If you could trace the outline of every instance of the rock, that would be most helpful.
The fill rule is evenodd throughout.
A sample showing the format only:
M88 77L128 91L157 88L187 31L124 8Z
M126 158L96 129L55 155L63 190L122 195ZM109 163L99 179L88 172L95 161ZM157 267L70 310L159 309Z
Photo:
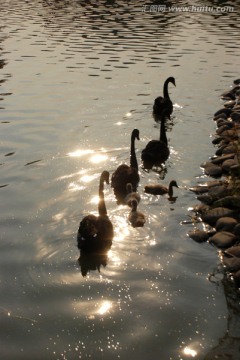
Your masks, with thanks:
M239 223L235 226L234 230L234 234L239 237L240 237L240 223Z
M223 106L227 108L231 108L236 104L236 100L230 100L226 101L223 105L225 105Z
M223 108L219 109L219 110L215 112L214 117L214 118L220 114L224 114L228 117L231 113L232 112L231 109ZM235 98L234 96L234 98L233 101Z
M208 193L210 193L208 194L214 198L214 200L220 199L218 198L223 197L224 197L230 194L231 191L224 185L220 185L218 186L212 187L210 188Z
M209 239L209 242L219 248L227 248L233 246L234 244L237 240L237 236L233 234L230 232L225 231L221 231L219 232L218 232ZM239 266L240 264L240 258L239 260Z
M225 231L232 232L237 224L237 220L235 218L229 217L222 217L217 220L215 227L218 232L221 231Z
M240 197L236 196L227 196L221 199L217 199L219 200L214 201L213 206L218 207L236 208L240 208Z
M221 156L222 155L224 150L228 145L229 144L223 143L225 144L220 144L219 148L217 149L215 153L217 156Z
M197 230L199 229L192 231L188 233L188 236L193 240L199 243L201 243L206 242L209 238L211 234L203 230Z
M223 255L230 257L240 257L240 245L235 245L237 246L233 246L223 251Z
M189 190L196 193L197 194L202 194L208 192L208 186L206 185L196 185L198 186L194 186L190 188L189 189Z
M236 145L234 144L230 144L225 147L224 148L222 152L222 154L230 154L234 153L235 155L236 151Z
M216 130L216 134L219 135L220 135L224 132L230 129L230 127L228 125L224 124L223 124Z
M218 164L222 164L225 160L233 159L235 155L234 153L229 153L231 154L227 154L219 156L218 156L212 159L212 163L218 165Z
M240 285L240 270L236 271L235 273L233 273L232 277L233 275L233 279L234 281L236 286L239 287Z
M221 113L218 114L214 116L213 120L216 121L220 119L226 120L228 118L228 114L227 116L226 114L221 112Z
M232 210L227 208L221 207L215 207L217 208L210 209L203 213L201 217L203 222L204 222L214 227L218 219L222 217L230 217L236 213Z
M222 259L222 263L225 268L226 271L231 272L235 272L239 270L240 270L240 258L238 257L233 256L227 257L229 256L223 256Z
M214 200L213 197L208 194L200 194L202 195L198 195L197 198L200 201L207 205L208 205L212 204Z
M221 136L218 137L216 137L212 140L212 144L215 145L217 145L225 138Z
M234 100L235 99L235 95L232 90L228 91L225 92L221 95L222 99L230 100Z
M208 205L202 204L198 204L194 206L192 210L197 213L202 214L203 214L210 210L210 207Z
M205 174L209 176L216 177L221 176L222 174L222 168L220 166L216 165L211 162L205 162L202 166L204 169Z
M236 85L239 85L240 83L240 79L236 79L232 82Z
M239 122L240 120L240 113L238 112L234 112L236 111L232 112L230 116L231 116L231 119L235 122Z
M229 173L234 165L237 165L236 161L234 160L236 159L229 159L225 160L222 164L222 170L225 172Z

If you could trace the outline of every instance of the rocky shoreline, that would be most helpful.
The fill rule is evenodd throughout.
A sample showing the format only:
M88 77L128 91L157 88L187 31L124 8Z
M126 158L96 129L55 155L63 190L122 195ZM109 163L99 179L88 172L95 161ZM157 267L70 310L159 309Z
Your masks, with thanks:
M216 124L216 133L212 142L216 150L214 155L207 161L201 164L205 175L213 178L213 180L198 184L188 189L196 193L196 197L200 202L191 209L192 213L191 220L194 226L194 230L189 232L188 236L195 241L201 243L206 241L215 246L218 252L224 272L229 280L234 282L235 286L240 288L240 79L236 79L230 89L221 94L223 102L223 107L214 114L213 119ZM199 229L200 222L202 229Z

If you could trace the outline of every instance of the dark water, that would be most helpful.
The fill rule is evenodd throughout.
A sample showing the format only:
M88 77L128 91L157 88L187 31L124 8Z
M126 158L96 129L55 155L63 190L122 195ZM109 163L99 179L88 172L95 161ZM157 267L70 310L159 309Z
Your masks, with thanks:
M219 96L239 75L239 2L234 2L234 12L142 12L145 2L107 1L97 3L93 1L50 1L2 0L0 16L0 61L1 73L0 77L1 217L0 254L1 318L0 343L1 359L144 359L202 359L228 334L229 316L223 285L210 282L207 276L214 271L219 261L217 251L207 244L199 245L190 240L186 234L193 227L180 223L188 218L188 208L196 203L195 196L186 189L201 179L202 173L199 165L215 152L210 139L215 130L212 115L222 105ZM142 196L140 207L147 217L145 228L134 229L127 223L128 209L117 205L110 187L106 188L106 200L109 216L115 228L115 237L108 257L98 260L103 264L98 272L94 258L87 266L93 269L83 278L78 260L79 252L76 246L76 234L80 219L89 212L96 213L96 200L100 172L106 169L112 173L121 162L129 163L130 134L133 128L139 128L141 140L136 143L139 163L141 150L149 139L158 137L159 127L151 117L152 105L155 97L162 93L163 82L169 76L175 76L177 88L169 86L174 105L174 113L168 132L171 154L164 173L140 171L141 178L139 190ZM180 186L175 192L177 199L173 204L165 197L155 197L143 193L143 186L151 181L167 184L174 177ZM227 3L213 1L214 6L224 7ZM189 6L202 4L188 2ZM233 359L239 359L237 351Z

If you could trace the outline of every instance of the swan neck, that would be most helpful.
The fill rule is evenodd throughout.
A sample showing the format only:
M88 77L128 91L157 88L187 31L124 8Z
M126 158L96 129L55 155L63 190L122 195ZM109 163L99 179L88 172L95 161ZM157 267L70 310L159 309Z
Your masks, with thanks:
M137 210L137 203L135 202L133 202L132 207L132 212L136 212Z
M133 136L131 137L131 141L130 158L130 167L135 168L137 170L138 170L138 166L137 159L135 151L135 136Z
M164 84L163 91L164 98L170 99L168 91L168 85L169 83L168 79L167 79Z
M104 192L104 180L102 179L100 179L99 188L99 194L98 211L100 216L105 216L107 215L107 211L105 203Z
M173 194L173 186L170 182L169 187L168 193L170 198L172 198Z

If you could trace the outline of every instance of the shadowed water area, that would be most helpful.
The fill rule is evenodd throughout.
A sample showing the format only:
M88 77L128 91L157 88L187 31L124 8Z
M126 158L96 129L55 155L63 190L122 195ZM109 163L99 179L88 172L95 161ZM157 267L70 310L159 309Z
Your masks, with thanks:
M206 6L222 7L233 4L234 11L210 12L157 12L143 11L145 2L140 0L136 4L126 1L86 1L2 0L0 16L0 157L1 232L0 237L0 344L1 360L52 359L114 359L151 360L204 359L211 350L225 339L240 339L237 321L229 323L233 311L228 310L233 301L226 300L227 289L219 280L212 282L207 278L216 268L219 262L217 251L208 244L197 244L186 235L192 224L183 225L182 221L188 219L188 208L197 202L195 195L188 190L191 185L210 178L204 177L199 165L215 152L210 137L216 132L212 114L222 106L219 96L239 75L239 1L227 5L224 1L204 2ZM139 192L142 198L138 208L147 216L144 228L132 228L128 221L129 207L117 204L110 185L105 185L105 197L108 214L113 224L115 236L109 253L101 257L81 256L77 246L77 232L80 220L89 213L97 214L98 188L100 174L107 169L111 175L118 165L129 162L131 132L136 127L140 132L140 140L135 142L140 175ZM162 94L164 80L172 75L176 81L176 87L169 85L170 96L174 105L172 119L167 124L167 134L170 150L170 156L163 171L145 170L141 167L141 151L150 139L158 139L160 126L152 118L153 99ZM174 189L175 200L169 201L168 196L156 196L143 193L144 186L151 182L167 184L173 179L177 180L179 187ZM189 2L183 5L204 5L198 2ZM231 359L239 359L238 350ZM174 5L169 1L164 3L168 6Z

